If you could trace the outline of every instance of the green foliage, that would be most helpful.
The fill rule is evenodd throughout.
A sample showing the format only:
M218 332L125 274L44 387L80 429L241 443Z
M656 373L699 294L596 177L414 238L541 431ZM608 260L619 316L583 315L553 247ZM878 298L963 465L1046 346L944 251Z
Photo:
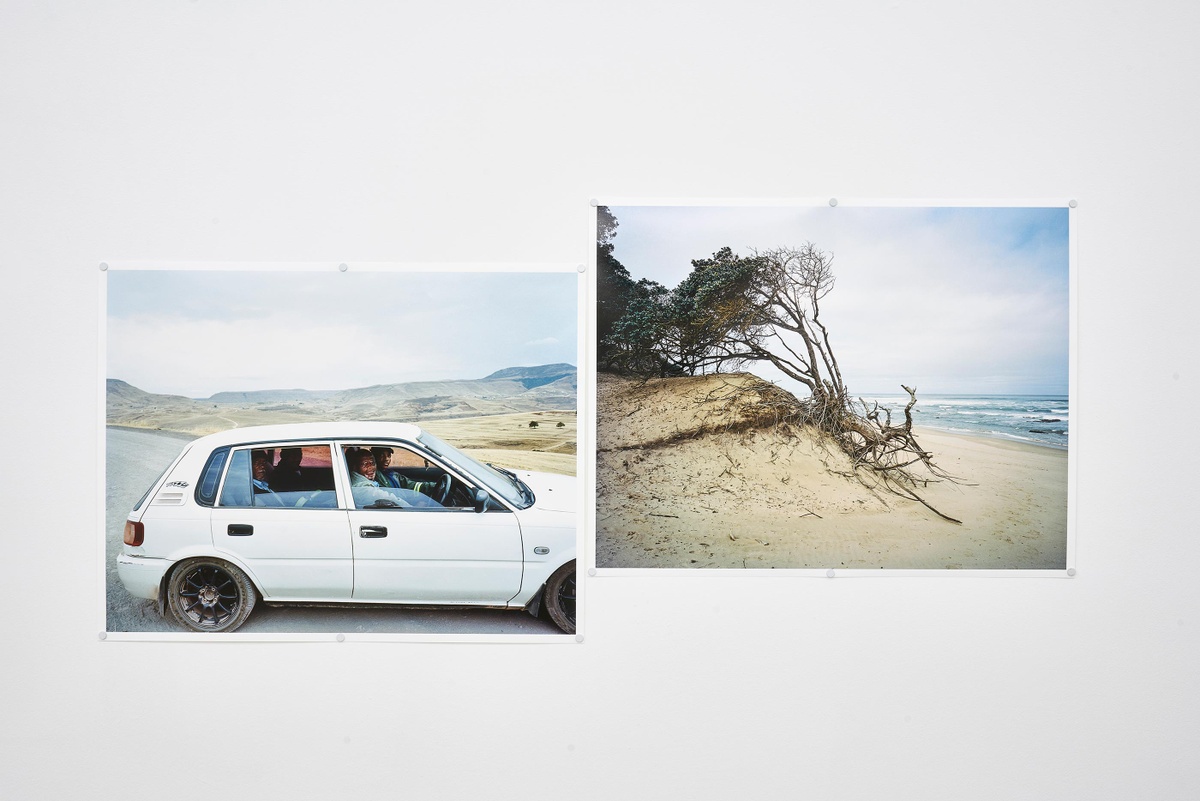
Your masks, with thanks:
M628 271L613 255L613 240L619 223L606 206L599 206L597 217L597 309L598 363L600 369L611 369L616 350L608 343L613 334L614 325L624 314L635 289L635 282Z
M708 259L692 261L693 271L673 291L645 278L632 286L623 315L614 322L605 341L611 355L611 363L622 372L643 376L693 375L704 368L718 364L729 356L726 341L731 330L744 328L753 316L749 298L763 261L757 257L741 258L726 246Z
M643 279L630 287L623 315L612 324L609 336L601 343L608 348L610 359L609 364L618 371L638 375L670 374L663 354L662 341L671 318L669 291L662 285L647 279Z
M597 218L597 302L598 368L642 376L693 375L702 371L760 361L768 362L818 395L831 395L843 404L845 393L824 325L819 320L819 300L833 288L832 257L808 243L798 248L779 248L742 257L725 246L706 259L693 260L691 273L673 290L645 278L637 282L613 255L618 222L607 207L599 207Z
M727 246L714 253L712 259L692 260L692 273L674 290L677 317L686 325L697 330L694 335L698 343L706 342L709 346L726 338L732 329L742 329L754 319L753 295L766 261L760 257L741 258Z
M597 219L597 232L598 244L610 244L613 238L616 234L616 230L619 224L615 217L611 212L609 208L605 206L598 206Z

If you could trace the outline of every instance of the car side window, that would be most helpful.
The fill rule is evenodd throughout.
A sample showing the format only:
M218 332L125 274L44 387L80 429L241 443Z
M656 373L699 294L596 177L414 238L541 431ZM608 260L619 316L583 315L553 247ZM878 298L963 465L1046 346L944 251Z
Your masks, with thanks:
M224 507L312 508L337 508L337 501L330 447L326 445L285 445L268 447L242 448L233 451L221 493L219 504Z
M226 475L219 502L220 507L247 507L252 505L252 500L250 472L250 450L242 449L233 452Z
M451 504L452 489L456 481L450 474L430 462L417 452L396 443L375 443L366 442L343 447L343 455L351 482L351 488L355 509L440 509Z

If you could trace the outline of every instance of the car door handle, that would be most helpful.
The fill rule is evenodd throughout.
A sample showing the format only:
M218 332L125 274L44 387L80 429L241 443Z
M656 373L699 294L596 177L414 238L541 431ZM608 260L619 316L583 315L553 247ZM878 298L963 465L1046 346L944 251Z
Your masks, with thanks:
M382 538L387 536L387 528L382 526L360 526L360 538Z
M230 536L249 536L253 534L253 526L249 525L233 524L228 524L227 533Z

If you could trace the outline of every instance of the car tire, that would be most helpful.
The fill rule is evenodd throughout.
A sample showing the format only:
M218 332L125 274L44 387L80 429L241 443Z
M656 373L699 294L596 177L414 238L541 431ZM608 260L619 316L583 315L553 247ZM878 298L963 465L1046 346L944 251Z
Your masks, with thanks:
M559 568L552 574L546 584L543 597L544 607L551 620L563 631L568 634L574 634L576 629L576 562L572 560Z
M167 605L173 618L184 627L197 632L233 632L246 621L255 606L257 595L253 584L243 571L226 561L213 558L201 558L184 560L172 570L167 586Z

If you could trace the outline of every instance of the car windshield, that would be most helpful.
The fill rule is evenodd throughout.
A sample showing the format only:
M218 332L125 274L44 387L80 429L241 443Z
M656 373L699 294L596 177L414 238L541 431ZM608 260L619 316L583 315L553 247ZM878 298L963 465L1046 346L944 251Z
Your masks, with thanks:
M475 480L519 508L527 508L532 502L532 495L527 493L522 483L515 475L482 463L426 432L422 432L418 440L432 451L468 473Z

